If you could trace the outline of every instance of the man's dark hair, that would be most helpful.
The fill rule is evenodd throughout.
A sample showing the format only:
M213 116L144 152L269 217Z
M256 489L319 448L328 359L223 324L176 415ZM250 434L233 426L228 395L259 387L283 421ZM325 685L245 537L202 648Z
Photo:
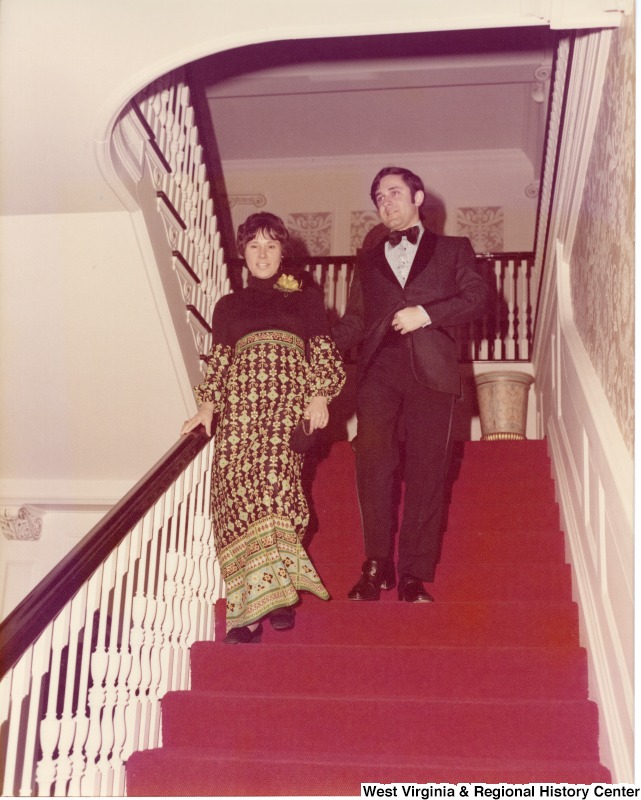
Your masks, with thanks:
M374 179L371 187L370 196L375 206L377 205L376 200L376 195L380 186L381 179L388 175L397 175L401 177L403 181L410 189L412 201L414 200L417 191L425 192L424 185L422 179L408 169L399 167L389 166L380 170Z

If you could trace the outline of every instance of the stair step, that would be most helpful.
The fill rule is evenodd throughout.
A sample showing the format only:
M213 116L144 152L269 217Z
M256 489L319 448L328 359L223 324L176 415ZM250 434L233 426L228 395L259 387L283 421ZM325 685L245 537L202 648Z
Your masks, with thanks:
M557 529L522 531L515 527L511 530L490 529L465 526L458 522L450 520L443 536L440 565L451 563L494 563L499 562L552 563L563 564L565 560L565 543L563 533ZM333 563L338 553L351 570L359 571L364 555L363 537L360 531L335 529L324 531L314 536L309 543L308 552L322 573L322 563Z
M523 531L544 530L548 528L559 528L560 523L559 510L558 506L550 502L542 504L535 499L531 499L527 501L514 501L508 500L498 503L478 503L471 501L460 502L451 504L447 510L448 526L477 526L482 525L483 529L512 530L516 529Z
M516 561L536 563L549 562L565 563L565 542L563 533L559 530L541 531L527 531L487 529L471 529L458 527L456 522L450 520L442 541L441 563L454 562L512 562Z
M524 479L507 483L503 482L486 481L480 482L477 475L457 478L450 488L451 506L460 503L464 505L474 503L480 510L492 506L501 506L505 504L521 502L530 503L534 501L555 503L555 484L549 476Z
M224 732L225 747L251 755L264 750L267 731L271 754L303 755L308 752L331 758L336 754L363 757L375 753L382 758L403 757L417 758L429 752L432 757L532 758L585 759L598 757L597 745L592 733L597 720L597 707L589 700L545 701L438 701L417 699L347 698L329 693L321 698L305 695L270 696L194 691L167 692L164 697L162 719L163 741L168 747L185 746L216 749L220 742L211 735L212 730Z
M330 686L332 695L345 697L441 699L587 699L587 659L584 649L563 647L551 648L477 648L413 646L391 647L385 644L358 646L347 644L336 646L291 644L287 658L283 659L281 645L264 643L252 649L251 660L241 648L214 642L197 642L191 648L191 686L195 690L237 693L239 685L249 695L270 693L276 696L298 693L318 697L326 695ZM260 682L253 680L256 674L261 675Z
M498 647L578 645L578 610L574 603L535 602L531 603L444 603L418 604L382 602L363 602L344 600L323 601L307 594L299 606L294 630L277 632L264 625L263 641L280 645L293 643L370 645L384 642L390 646L443 646Z
M429 590L438 602L494 602L535 601L542 600L560 602L572 600L571 565L551 562L539 563L504 560L491 562L447 562L439 564L434 583L430 585ZM326 560L318 561L321 576L333 599L344 599L359 577L362 557L362 545L353 551L353 557L336 562ZM397 602L397 593L393 592L382 592L381 602Z
M501 463L511 459L518 462L525 460L532 461L543 459L549 459L547 442L544 438L535 440L507 441L466 441L462 443L462 447L458 446L454 449L459 451L462 458L466 461L471 461L478 459L485 461L489 460L493 463Z
M151 750L134 753L127 763L127 790L129 796L184 796L187 786L192 796L270 796L361 796L361 783L476 783L499 784L559 783L578 784L609 783L611 779L608 771L592 760L512 759L508 760L470 758L460 759L438 759L428 754L417 760L399 756L391 761L372 755L357 758L336 756L330 760L316 757L313 750L301 757L256 753L249 758L235 752L221 752L214 754L208 751L176 747L165 747L161 750Z

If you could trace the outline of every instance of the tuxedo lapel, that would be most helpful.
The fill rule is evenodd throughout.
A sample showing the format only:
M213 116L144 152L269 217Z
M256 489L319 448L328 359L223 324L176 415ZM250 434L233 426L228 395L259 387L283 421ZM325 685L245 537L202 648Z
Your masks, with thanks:
M406 287L420 275L425 270L432 259L436 247L437 237L433 233L425 229L414 259L405 285Z
M385 244L386 240L385 239L380 243L378 244L372 252L373 260L373 266L389 281L396 287L400 287L398 280L387 260L385 253Z

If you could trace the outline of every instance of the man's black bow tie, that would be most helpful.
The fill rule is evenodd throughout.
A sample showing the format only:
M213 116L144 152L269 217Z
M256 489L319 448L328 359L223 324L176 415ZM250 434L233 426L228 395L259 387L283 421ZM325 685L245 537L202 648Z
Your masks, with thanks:
M417 244L420 231L418 224L405 230L397 231L390 231L387 238L391 245L393 247L397 246L401 241L403 237L406 237L411 244Z

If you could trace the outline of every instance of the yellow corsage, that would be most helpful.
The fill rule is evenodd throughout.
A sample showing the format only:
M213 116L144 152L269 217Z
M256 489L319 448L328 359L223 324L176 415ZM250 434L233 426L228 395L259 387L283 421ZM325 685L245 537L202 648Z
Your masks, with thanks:
M292 275L282 274L274 285L274 288L287 293L299 291L302 291L302 287L301 282L295 279Z

